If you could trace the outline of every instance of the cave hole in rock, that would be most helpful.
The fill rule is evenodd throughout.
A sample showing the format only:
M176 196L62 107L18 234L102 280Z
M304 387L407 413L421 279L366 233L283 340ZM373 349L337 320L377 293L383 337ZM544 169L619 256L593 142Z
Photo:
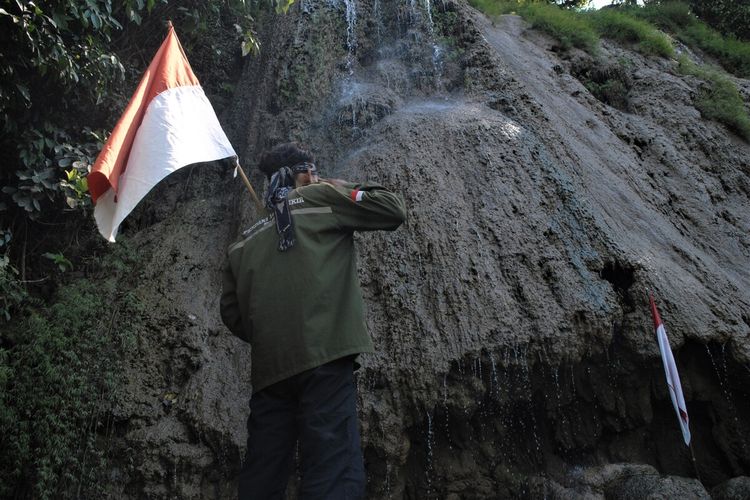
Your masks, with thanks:
M633 300L629 292L630 288L633 284L635 280L633 266L615 259L606 263L600 272L600 277L611 284L615 292L617 292L625 305L632 309L634 305Z

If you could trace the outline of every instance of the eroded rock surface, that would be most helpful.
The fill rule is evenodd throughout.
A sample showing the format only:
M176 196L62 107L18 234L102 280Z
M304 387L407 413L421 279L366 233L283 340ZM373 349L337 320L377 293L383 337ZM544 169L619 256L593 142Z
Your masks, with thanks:
M299 140L315 147L324 176L378 181L404 194L410 220L394 233L358 235L360 274L377 354L367 357L358 378L369 498L647 498L707 498L706 490L750 470L748 408L750 309L750 146L718 123L703 120L692 102L701 81L677 75L675 61L649 58L604 41L600 62L583 53L557 51L554 41L532 30L517 16L490 21L461 3L414 4L375 0L348 4L306 0L286 15L260 20L263 54L248 62L231 110L222 119L247 168L263 149L280 141ZM256 214L251 201L225 165L188 169L165 181L136 212L127 230L143 258L135 293L155 304L131 365L130 384L117 412L111 488L122 498L231 498L244 443L250 391L249 347L227 333L218 316L219 272L226 246ZM704 487L697 480L668 396L647 304L647 291L656 295L681 374L691 420L694 450ZM584 82L598 66L606 69L595 78L616 78L624 83L617 95L593 94ZM257 173L251 178L258 189L264 181Z

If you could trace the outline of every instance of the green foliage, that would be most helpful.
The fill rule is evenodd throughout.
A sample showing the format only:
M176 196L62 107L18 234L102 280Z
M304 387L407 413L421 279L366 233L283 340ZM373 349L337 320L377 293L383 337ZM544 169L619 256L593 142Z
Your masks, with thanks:
M73 141L68 133L47 123L42 130L33 128L19 134L21 141L17 146L21 168L15 171L16 182L12 185L5 186L2 191L10 196L13 201L27 212L31 218L37 218L47 203L53 202L58 195L63 195L71 208L90 206L90 197L85 188L85 177L103 143L103 133L85 129L79 136L79 141Z
M717 32L701 23L694 23L683 31L679 36L687 43L698 47L717 59L726 70L744 78L750 77L750 43L731 38L727 38L722 36Z
M695 103L704 118L715 120L724 124L746 140L750 142L750 118L741 95L734 84L725 76L715 70L698 66L685 56L680 56L679 61L679 69L684 74L695 76L705 81L707 85L701 89Z
M255 18L258 13L265 8L273 8L277 14L285 14L296 0L226 0L222 2L203 2L199 1L187 2L177 8L181 18L180 23L181 28L197 38L210 41L210 34L220 22L221 17L231 18L235 21L233 25L238 37L242 56L260 54L260 44L254 27L256 23ZM212 44L211 50L219 56L222 49Z
M78 236L89 237L91 222L80 219L90 207L86 176L106 136L101 130L110 130L146 66L164 37L163 19L173 18L197 74L208 77L202 82L207 91L221 89L232 80L225 68L237 69L239 57L241 36L251 27L249 12L271 3L230 0L220 2L148 0L29 1L17 0L0 2L0 149L3 159L0 169L0 419L0 498L103 498L109 420L123 371L122 361L132 347L144 311L135 295L122 292L117 280L132 272L132 254L121 237L103 261L108 273L99 273L75 254L80 252ZM64 273L49 273L53 267Z
M481 0L469 0L470 5L479 10L492 17L517 12L521 5L516 1Z
M90 200L90 196L88 192L88 184L87 179L82 172L82 166L85 167L81 162L74 162L79 164L65 171L67 179L61 180L60 186L72 193L66 199L68 204L71 208L75 208L80 205L88 204Z
M9 249L12 238L12 233L8 230L0 230L0 325L10 320L17 308L22 305L27 298L26 291L19 279L18 271L10 262L8 254Z
M572 8L580 8L584 7L590 3L590 0L553 0L547 3L555 4L563 8L571 9Z
M599 100L607 104L623 111L629 111L630 108L628 94L631 86L631 82L627 71L623 64L618 65L604 66L592 68L587 72L577 76L584 84L589 91Z
M86 168L101 146L101 136L76 123L84 108L111 101L110 90L123 82L126 70L113 49L113 34L122 29L125 13L116 9L111 0L89 0L85 2L62 0L39 3L18 0L7 3L0 11L0 117L0 148L5 154L6 160L0 168L0 180L6 200L1 207L15 213L19 208L27 217L38 218L44 210L55 206L58 200L77 199L76 207L86 207L84 196L75 195L75 188L61 183L73 162L81 175L85 176Z
M528 5L537 4L545 4L565 9L576 9L584 7L591 1L589 0L517 0L516 3Z
M718 58L729 69L741 76L750 75L750 44L721 36L696 18L686 4L677 2L653 2L642 8L634 6L580 12L565 10L539 2L493 2L489 0L471 0L473 5L491 15L517 12L525 18L536 28L546 32L559 40L564 47L576 46L595 53L599 35L627 43L633 43L641 53L674 58L675 51L668 37L656 29L654 25L674 33L685 42L695 45ZM698 67L683 56L680 60L680 72L701 78L707 83L696 100L696 106L705 118L719 121L746 139L750 141L750 119L742 97L734 84L719 72ZM581 74L580 78L588 88L598 99L621 109L627 109L628 82L626 78Z
M628 89L622 81L618 80L608 80L603 83L589 82L586 85L587 89L599 100L616 108L626 111L628 110Z
M629 93L632 86L631 71L631 61L625 58L619 58L616 62L589 60L582 58L573 62L570 69L571 75L577 78L597 99L606 104L626 112L630 110Z
M674 49L669 39L650 24L631 15L624 11L619 11L615 9L604 9L588 13L598 33L602 36L622 42L635 44L637 50L648 55L656 55L664 57L674 57Z
M18 278L18 272L10 263L7 255L0 255L0 324L11 319L11 313L23 303L26 298L26 293ZM9 232L4 234L9 237Z
M275 9L277 14L286 14L289 8L293 5L295 0L273 0L273 3L275 3Z
M562 9L558 7L542 3L533 3L520 6L518 12L531 23L533 27L549 34L559 40L564 48L576 47L592 52L596 52L599 38L589 22L577 12Z
M62 272L64 272L72 269L73 267L72 263L60 252L56 253L47 252L47 253L42 254L42 256L52 261L58 268Z
M671 33L676 33L695 22L697 19L692 13L689 6L685 3L677 1L671 1L667 2L653 2L646 5L642 8L629 9L627 12L632 15L637 16Z
M684 43L690 46L697 47L718 60L725 69L741 77L750 77L750 43L741 41L736 38L724 36L697 18L686 3L678 2L664 2L666 3L650 4L641 9L633 9L632 13L652 23L673 34Z
M744 1L730 0L713 0L709 1L701 0L690 0L690 4L695 14L714 28L725 34L733 35L743 40L750 41L750 4Z
M0 9L3 47L10 45L14 50L3 50L0 54L0 75L3 81L0 94L0 107L18 108L18 103L29 106L46 90L62 88L67 91L100 92L112 81L122 77L123 68L117 57L106 49L106 43L111 42L111 33L122 26L113 14L111 0L90 0L86 2L64 1L47 2L43 5L28 1L20 1L6 2L6 9ZM3 125L5 133L14 129L13 117L5 116ZM45 81L28 82L27 77L35 75L45 76Z
M464 53L464 49L457 43L457 36L460 36L461 25L460 25L458 13L451 10L437 10L433 12L433 19L435 27L435 33L437 34L440 45L446 49L444 55L444 61L449 62L459 62Z
M43 3L19 0L1 3L0 11L0 147L5 159L0 168L0 216L22 222L24 218L39 219L65 209L85 212L91 203L86 190L85 177L106 136L95 129L110 129L164 35L163 20L171 18L179 28L182 41L191 56L192 65L211 76L203 86L213 99L222 94L222 83L229 79L225 54L256 53L260 49L254 30L252 13L271 8L285 12L294 0L224 0L220 2L149 0L127 0L123 2L108 0L53 0Z
M521 13L520 10L528 6L546 5L555 6L565 9L575 9L584 7L588 4L590 0L469 0L470 5L490 16L496 16L513 13Z
M603 9L596 11L561 10L548 3L528 0L505 1L483 0L469 0L472 5L492 17L513 12L522 15L535 27L559 39L564 48L578 47L594 53L600 36L635 45L637 50L645 54L674 58L675 51L669 38L656 28L662 29L673 34L684 43L696 47L717 58L726 69L742 77L750 77L750 43L724 36L709 27L695 16L687 4L678 1L648 3L645 7L623 6L616 9Z
M20 291L46 280L47 259L61 249L71 256L67 247L54 239L72 240L92 226L92 220L83 221L91 206L87 182L87 175L110 130L165 34L164 20L172 18L197 73L208 77L201 82L215 107L220 109L222 100L232 89L233 72L239 71L241 41L246 52L260 50L252 28L254 14L271 9L286 11L292 0L224 0L220 2L151 0L85 0L51 0L43 2L16 0L0 2L0 151L4 159L0 166L0 236L23 230L23 244L11 249L6 245L0 249L3 260L1 285L4 292L0 316L7 317L19 301ZM73 264L53 259L58 268L70 268ZM20 284L17 269L32 278ZM42 287L45 294L54 291L54 284L47 283Z
M55 301L50 306L29 308L25 317L13 323L0 334L0 448L0 498L101 498L106 458L97 440L108 440L105 423L122 383L122 359L134 347L136 330L144 309L135 296L119 292L117 274L96 276L96 280L80 279L60 288ZM134 264L123 261L123 275Z
M257 56L260 52L260 44L257 38L257 33L251 28L244 29L239 25L235 23L235 27L238 33L242 37L241 48L243 57L249 55Z

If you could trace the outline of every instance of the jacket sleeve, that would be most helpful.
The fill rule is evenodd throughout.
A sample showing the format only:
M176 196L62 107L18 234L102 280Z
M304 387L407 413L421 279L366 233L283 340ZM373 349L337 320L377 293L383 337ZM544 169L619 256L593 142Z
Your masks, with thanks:
M326 183L328 188L325 193L326 201L332 208L340 225L344 229L355 231L380 230L396 230L406 219L405 203L401 196L387 190L378 184L369 183L364 184L347 184L343 186L334 186Z
M231 266L227 258L227 260L222 270L222 292L220 300L220 313L223 322L233 334L246 341L248 341L244 332L241 314L239 308L239 304L236 292L236 281L232 272Z

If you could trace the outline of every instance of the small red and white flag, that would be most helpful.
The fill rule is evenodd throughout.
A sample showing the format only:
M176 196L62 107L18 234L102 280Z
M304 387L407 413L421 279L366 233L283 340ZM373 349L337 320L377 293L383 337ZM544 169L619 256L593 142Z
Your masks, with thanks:
M119 225L145 195L159 182L172 172L191 164L222 159L236 155L190 65L172 25L168 34L145 73L139 85L99 155L88 177L88 187L95 205L94 215L100 232L107 240L114 242Z
M678 418L682 432L685 444L689 446L691 437L689 427L689 419L678 372L662 320L656 307L653 294L649 294L651 309L659 347L661 354L670 396Z

